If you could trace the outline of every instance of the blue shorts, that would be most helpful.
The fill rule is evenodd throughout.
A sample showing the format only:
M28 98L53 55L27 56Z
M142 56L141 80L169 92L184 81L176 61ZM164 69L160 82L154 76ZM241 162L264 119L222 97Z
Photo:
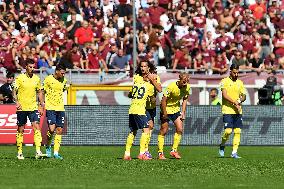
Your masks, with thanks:
M66 112L62 111L46 110L46 115L48 123L48 125L54 125L55 123L56 127L61 127L63 128L65 120L65 113Z
M154 123L154 119L156 116L156 108L152 109L146 109L146 111L147 121L148 121L152 120Z
M179 112L177 112L173 114L168 114L168 119L167 120L163 120L162 118L163 114L161 112L160 115L160 119L162 123L169 122L170 121L174 122L179 116L181 116L180 110Z
M147 128L149 127L146 115L145 115L129 114L129 127L131 131L137 130L140 129Z
M28 117L31 123L35 122L39 123L40 119L40 116L38 110L33 110L35 111L18 111L16 112L17 116L17 124L18 126L22 126L26 125L27 121L27 119Z
M242 120L242 114L224 114L223 117L224 126L225 130L227 128L241 128L243 127Z

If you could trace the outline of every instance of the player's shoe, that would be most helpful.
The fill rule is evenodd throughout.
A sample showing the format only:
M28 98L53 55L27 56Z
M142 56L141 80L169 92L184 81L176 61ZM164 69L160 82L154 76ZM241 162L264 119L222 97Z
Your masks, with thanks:
M36 152L35 159L39 159L47 156L45 155L47 154L43 154L42 152Z
M63 157L59 154L54 154L54 158L56 159L63 160Z
M25 159L23 155L24 154L18 154L17 157L18 160L24 160Z
M51 158L52 157L52 153L51 146L46 146L46 154L47 158Z
M230 155L232 156L231 157L235 159L240 159L241 157L237 155L239 154L235 153Z
M166 160L165 155L164 157L164 153L160 152L158 154L158 159L161 160Z
M123 160L132 160L131 156L124 155Z
M177 151L172 151L171 150L170 155L176 159L181 159L181 157Z
M224 156L225 150L225 146L221 146L220 144L219 151L219 156L223 158Z
M144 154L140 154L138 155L138 159L143 160L151 160L153 158L149 158L144 152Z
M152 160L152 156L150 152L148 151L145 152L145 153L147 157L151 158Z

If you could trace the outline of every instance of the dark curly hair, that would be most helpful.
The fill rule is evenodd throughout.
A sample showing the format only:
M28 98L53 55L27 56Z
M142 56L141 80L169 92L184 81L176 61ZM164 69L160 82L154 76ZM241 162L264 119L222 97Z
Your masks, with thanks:
M141 65L142 62L147 62L147 64L149 68L149 72L153 74L156 74L157 73L156 69L157 69L155 65L151 62L149 60L143 59L138 63L138 64L137 68L135 72L137 74L141 76L142 76Z

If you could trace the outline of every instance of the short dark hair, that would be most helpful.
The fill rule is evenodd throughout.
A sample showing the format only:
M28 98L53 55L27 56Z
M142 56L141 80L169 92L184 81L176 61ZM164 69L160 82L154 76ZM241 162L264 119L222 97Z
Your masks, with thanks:
M6 75L6 78L14 78L15 76L16 75L12 72L8 71Z
M230 66L230 70L236 69L239 70L239 65L238 65L234 63Z
M66 71L66 67L62 64L57 64L56 68L54 69L59 71L62 70Z
M213 88L209 91L211 92L212 91L216 91L217 95L218 93L218 89L217 88Z
M25 62L25 66L28 66L30 64L35 64L34 60L30 59L27 59Z

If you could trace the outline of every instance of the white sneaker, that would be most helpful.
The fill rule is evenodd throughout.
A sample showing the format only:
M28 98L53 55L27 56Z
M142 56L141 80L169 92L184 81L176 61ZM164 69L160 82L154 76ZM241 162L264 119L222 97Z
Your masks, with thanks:
M47 156L45 155L47 154L44 154L40 151L41 152L36 152L35 159L39 159Z
M24 160L24 158L23 154L18 154L17 156L18 160Z

